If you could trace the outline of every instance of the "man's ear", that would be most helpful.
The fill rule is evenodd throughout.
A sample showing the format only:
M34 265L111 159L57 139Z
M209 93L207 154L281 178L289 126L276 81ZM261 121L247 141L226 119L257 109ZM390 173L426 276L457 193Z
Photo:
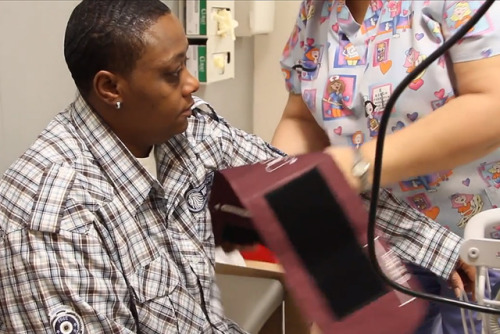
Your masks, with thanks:
M102 70L97 73L94 77L93 84L95 92L97 97L110 106L114 106L118 101L122 102L122 98L118 86L119 77L111 72Z

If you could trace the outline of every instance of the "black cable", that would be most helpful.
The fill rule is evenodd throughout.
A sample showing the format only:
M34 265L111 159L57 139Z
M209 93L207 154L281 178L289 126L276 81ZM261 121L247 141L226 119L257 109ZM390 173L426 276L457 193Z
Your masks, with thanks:
M422 292L415 291L407 288L393 281L385 275L380 266L376 257L374 240L375 236L376 213L382 166L382 161L384 141L389 118L396 101L406 87L433 62L441 56L465 35L482 17L494 2L496 0L486 0L471 18L451 37L437 49L432 53L409 74L403 80L395 89L389 99L381 117L377 139L375 155L373 178L369 213L368 230L367 236L368 240L369 259L378 275L383 279L383 281L396 290L415 297L443 303L479 312L494 314L500 315L500 310L493 308L456 300Z

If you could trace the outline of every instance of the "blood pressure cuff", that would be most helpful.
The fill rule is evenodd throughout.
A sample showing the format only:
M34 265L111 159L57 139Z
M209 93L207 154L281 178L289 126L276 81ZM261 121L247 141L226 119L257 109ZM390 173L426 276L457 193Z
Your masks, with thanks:
M367 211L358 195L349 187L341 172L328 155L321 153L311 153L303 155L273 159L256 164L227 169L216 173L209 203L216 244L227 242L246 244L257 242L263 243L274 252L284 268L287 287L306 318L317 323L324 333L408 333L417 328L426 311L426 302L401 293L386 285L371 266L367 252ZM376 254L382 269L390 278L412 289L418 289L417 284L397 257L389 249L381 238L375 237Z

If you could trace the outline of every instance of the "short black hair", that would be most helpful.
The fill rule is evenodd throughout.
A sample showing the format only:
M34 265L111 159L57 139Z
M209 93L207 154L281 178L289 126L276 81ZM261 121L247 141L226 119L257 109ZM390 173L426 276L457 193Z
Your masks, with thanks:
M67 24L64 43L64 54L67 65L78 89L83 96L87 96L91 89L94 75L102 70L112 71L127 76L134 68L137 61L141 56L144 49L144 32L157 22L160 17L171 12L170 8L159 0L83 0L74 9Z

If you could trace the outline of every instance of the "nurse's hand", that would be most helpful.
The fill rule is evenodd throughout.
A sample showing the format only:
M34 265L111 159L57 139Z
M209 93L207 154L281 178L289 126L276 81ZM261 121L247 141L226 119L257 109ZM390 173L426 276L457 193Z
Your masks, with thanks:
M348 146L330 146L325 148L323 152L331 156L335 163L342 173L345 179L352 189L357 192L361 192L361 184L360 180L353 175L352 170L355 158L353 148ZM371 180L371 174L368 179Z

